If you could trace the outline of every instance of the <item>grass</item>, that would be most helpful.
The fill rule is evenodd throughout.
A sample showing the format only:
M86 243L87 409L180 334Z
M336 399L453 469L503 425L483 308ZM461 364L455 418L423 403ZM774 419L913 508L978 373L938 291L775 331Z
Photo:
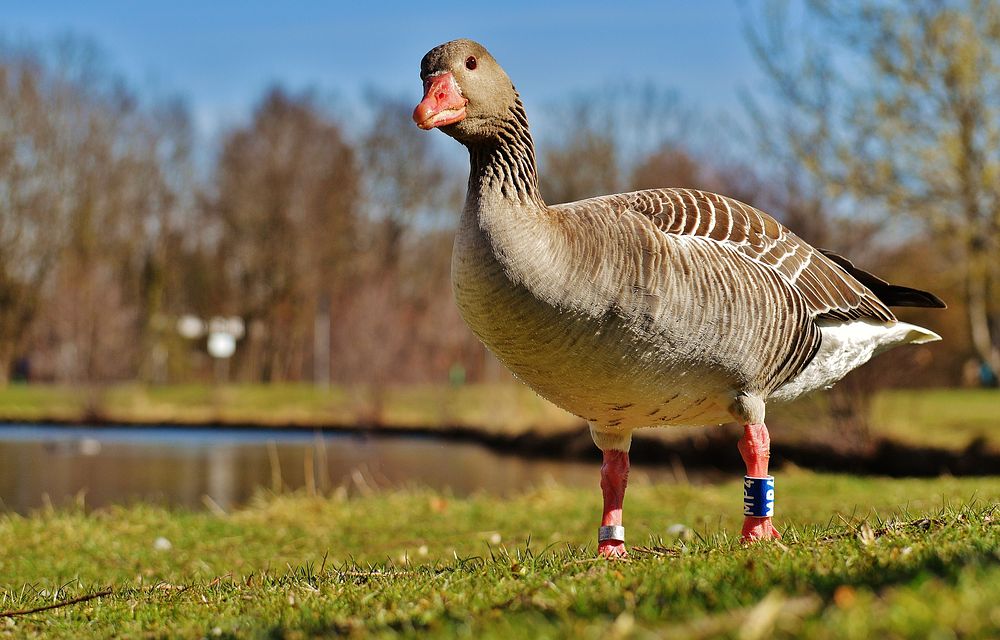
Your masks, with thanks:
M142 423L219 423L272 425L333 425L376 424L431 429L441 426L459 426L495 433L555 432L579 429L583 422L546 402L524 386L516 384L469 385L458 387L442 385L391 387L382 390L363 387L335 387L323 390L306 384L205 386L199 385L146 386L127 384L108 387L83 389L34 385L0 388L0 419L34 421L52 419L84 422L97 416L106 420ZM962 449L977 439L1000 450L1000 392L993 390L944 389L936 390L898 390L882 392L875 397L871 412L872 434L913 444ZM825 395L818 394L787 406L776 405L769 411L776 441L814 437L818 429L831 429ZM691 429L653 431L665 438L691 435Z
M34 421L51 419L77 421L99 418L121 422L221 423L274 425L347 425L360 423L426 427L443 426L474 426L485 430L519 433L535 429L561 430L579 427L580 420L548 403L523 386L515 384L471 385L456 388L444 385L406 386L375 389L361 386L321 388L306 384L234 385L215 387L204 385L143 386L136 383L86 389L40 385L11 385L0 390L0 419Z
M1000 391L986 389L957 391L937 389L929 390L883 394L876 398L872 411L872 421L877 425L881 434L907 443L952 447L958 443L982 440L1000 449Z
M637 479L626 500L626 520L633 549L630 561L610 563L592 557L600 493L545 486L508 500L482 495L461 499L419 488L350 498L342 491L327 497L260 495L251 506L228 514L168 510L140 505L95 510L41 511L30 516L0 515L0 609L26 609L111 588L111 595L47 611L0 620L0 636L60 638L97 637L250 637L299 638L341 634L466 637L725 637L740 638L997 637L1000 624L1000 478L909 480L847 477L790 470L779 477L779 527L785 533L782 543L742 547L732 535L740 526L738 481L717 486L655 485Z

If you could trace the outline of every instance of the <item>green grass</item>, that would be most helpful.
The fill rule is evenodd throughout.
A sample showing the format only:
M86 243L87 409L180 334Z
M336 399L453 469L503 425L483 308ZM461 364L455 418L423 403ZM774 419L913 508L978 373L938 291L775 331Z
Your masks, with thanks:
M633 549L630 561L610 563L593 558L600 493L545 486L508 500L482 495L460 499L418 488L359 497L260 496L250 507L228 514L172 511L141 505L96 510L43 511L28 517L0 515L0 610L29 608L111 587L112 595L44 612L0 620L0 637L310 637L335 634L476 637L725 637L740 638L997 637L1000 622L1000 478L916 480L868 479L791 470L779 477L779 527L784 533L783 543L742 546L733 538L740 522L740 484L735 481L720 486L652 485L637 479L627 495L625 517ZM666 535L674 523L690 528L683 540Z
M516 384L470 385L456 388L444 385L405 386L376 389L362 386L322 389L308 384L230 385L215 387L203 385L146 386L135 384L122 384L105 387L79 388L39 385L13 385L0 389L0 419L34 421L50 419L85 421L94 417L115 421L146 423L202 423L211 422L274 425L318 425L385 424L402 427L468 426L496 432L521 433L531 430L563 430L580 427L580 420L548 403L523 386Z
M948 447L981 439L1000 449L1000 390L950 390L934 389L928 390L885 393L876 397L872 410L872 422L878 425L879 433L909 443Z
M911 390L888 390L877 393L871 400L868 420L872 438L885 438L912 445L936 447L953 450L964 449L975 441L1000 451L1000 391L984 389L917 389ZM768 421L775 441L785 442L819 438L830 440L830 434L836 432L838 426L832 418L829 403L831 395L827 393L816 393L786 405L777 404L768 409Z
M0 417L15 420L60 419L73 420L85 414L88 406L93 404L94 397L84 389L59 386L13 384L0 389Z
M50 419L85 420L96 415L109 420L141 423L174 422L196 424L210 422L274 425L349 425L361 423L432 429L442 426L461 426L495 433L554 432L579 429L583 422L541 399L526 387L516 384L469 385L458 387L439 385L390 387L380 390L364 387L335 387L323 390L306 384L205 386L201 385L178 385L149 387L132 384L89 389L13 385L0 390L0 419L32 421ZM884 391L875 396L871 412L872 435L918 444L960 449L980 438L993 448L1000 448L1000 392L987 390L942 389ZM818 431L833 429L824 394L818 394L787 406L776 405L768 410L776 442L815 437ZM672 438L692 435L692 429L656 430L657 437Z

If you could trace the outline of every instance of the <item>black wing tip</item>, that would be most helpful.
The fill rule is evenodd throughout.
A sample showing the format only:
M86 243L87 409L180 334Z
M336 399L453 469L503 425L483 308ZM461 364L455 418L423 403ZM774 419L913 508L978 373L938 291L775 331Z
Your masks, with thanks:
M884 303L890 306L902 307L940 308L947 309L947 304L935 294L925 291L897 285L890 285L890 287L884 291L879 291L875 292Z
M870 289L883 304L893 307L947 308L946 303L934 294L926 291L899 285L893 285L873 274L857 267L851 261L836 253L825 249L819 249L820 252L865 286Z

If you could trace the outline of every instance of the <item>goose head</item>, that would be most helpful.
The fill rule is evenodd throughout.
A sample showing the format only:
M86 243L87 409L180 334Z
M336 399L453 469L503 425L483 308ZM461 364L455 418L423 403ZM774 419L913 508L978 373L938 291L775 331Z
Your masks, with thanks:
M439 45L427 53L422 59L420 75L424 86L424 97L414 110L413 118L420 129L440 128L443 132L465 144L481 142L497 137L501 132L504 122L511 120L513 110L518 102L517 92L508 76L496 61L482 45L468 39L458 39Z

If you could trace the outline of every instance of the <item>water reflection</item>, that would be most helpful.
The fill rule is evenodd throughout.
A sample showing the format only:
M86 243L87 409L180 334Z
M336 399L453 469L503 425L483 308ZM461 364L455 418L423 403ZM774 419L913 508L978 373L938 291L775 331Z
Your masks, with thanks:
M244 503L260 488L329 490L341 486L360 493L378 488L417 485L449 490L461 496L478 490L506 495L551 481L573 486L598 487L598 455L592 463L533 460L498 454L476 444L447 442L428 438L376 438L339 434L268 430L143 428L100 428L12 425L0 427L0 509L26 512L50 502L56 505L68 504L81 494L88 508L142 501L199 508L206 504L227 509ZM673 472L661 469L635 469L636 480L672 481Z

